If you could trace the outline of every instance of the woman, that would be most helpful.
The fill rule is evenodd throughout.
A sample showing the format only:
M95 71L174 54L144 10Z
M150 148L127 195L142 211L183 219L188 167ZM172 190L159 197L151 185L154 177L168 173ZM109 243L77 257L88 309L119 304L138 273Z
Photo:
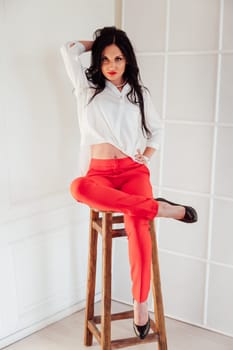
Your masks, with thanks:
M149 171L147 166L151 157L159 147L160 141L160 124L158 116L154 109L148 90L140 84L139 71L133 47L125 32L114 27L107 27L95 31L95 41L75 41L66 43L61 49L67 72L72 82L77 100L81 140L80 163L83 176L74 180L71 185L71 193L76 200L98 209L115 211L124 213L125 227L128 237L129 255L134 303L134 328L136 335L142 339L149 333L150 323L147 306L147 300L150 287L151 252L151 241L149 231L149 220L158 217L167 217L190 223L197 222L197 213L193 208L170 202L162 198L153 199L152 189ZM79 56L84 52L91 50L91 65L85 72L82 67Z

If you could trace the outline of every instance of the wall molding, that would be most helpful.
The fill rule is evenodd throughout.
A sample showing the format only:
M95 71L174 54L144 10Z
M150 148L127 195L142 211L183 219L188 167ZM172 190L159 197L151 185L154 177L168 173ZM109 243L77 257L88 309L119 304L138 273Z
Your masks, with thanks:
M0 342L0 349L9 345L25 337L30 335L35 332L40 330L53 323L59 321L68 316L83 309L85 306L85 302L84 300L77 303L55 314L36 323L31 326L13 333L8 336L1 339Z
M120 29L122 28L122 0L115 0L115 26Z

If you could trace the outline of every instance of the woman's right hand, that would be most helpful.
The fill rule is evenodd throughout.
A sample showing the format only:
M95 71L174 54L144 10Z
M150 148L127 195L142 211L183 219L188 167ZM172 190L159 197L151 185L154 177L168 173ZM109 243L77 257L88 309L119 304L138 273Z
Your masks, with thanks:
M85 50L88 51L90 51L91 50L93 45L93 41L78 41L85 46Z

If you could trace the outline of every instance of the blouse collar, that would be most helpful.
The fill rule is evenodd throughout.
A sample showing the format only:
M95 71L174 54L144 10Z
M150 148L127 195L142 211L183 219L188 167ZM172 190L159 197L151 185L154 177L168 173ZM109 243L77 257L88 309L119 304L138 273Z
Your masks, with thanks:
M106 87L107 87L113 91L115 93L120 96L125 95L129 92L130 88L130 87L129 83L126 83L123 87L121 91L112 83L108 80L106 80Z

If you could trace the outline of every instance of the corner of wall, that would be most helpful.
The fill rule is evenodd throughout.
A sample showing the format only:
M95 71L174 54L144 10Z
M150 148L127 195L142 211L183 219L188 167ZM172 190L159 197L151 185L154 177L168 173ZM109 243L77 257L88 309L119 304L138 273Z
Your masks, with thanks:
M116 27L121 29L122 27L122 0L115 0L115 25Z

